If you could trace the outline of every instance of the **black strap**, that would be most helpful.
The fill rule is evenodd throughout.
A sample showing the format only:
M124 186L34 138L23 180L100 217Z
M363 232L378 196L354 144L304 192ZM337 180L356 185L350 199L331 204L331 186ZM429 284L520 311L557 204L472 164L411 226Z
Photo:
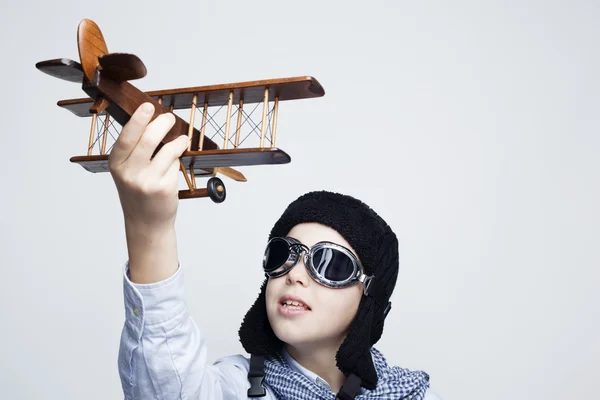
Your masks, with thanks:
M383 290L379 287L379 283L378 278L374 277L368 283L367 291L368 295L373 299L378 307L383 310L382 318L375 323L379 324L383 322L391 309L391 302L386 302L385 294Z
M381 287L378 277L372 277L368 282L366 286L366 291L368 296L371 297L380 308L384 308L385 299L385 295L384 291Z
M379 324L383 323L388 314L391 309L391 302L388 302L385 309L384 308L382 319L376 322L378 324Z
M346 381L342 386L339 392L336 397L336 400L354 400L355 396L359 392L362 380L355 374L351 373L348 377Z
M251 385L248 391L248 397L262 397L266 396L266 390L263 384L264 382L264 356L260 356L252 354L250 358L250 366L248 374L248 379Z

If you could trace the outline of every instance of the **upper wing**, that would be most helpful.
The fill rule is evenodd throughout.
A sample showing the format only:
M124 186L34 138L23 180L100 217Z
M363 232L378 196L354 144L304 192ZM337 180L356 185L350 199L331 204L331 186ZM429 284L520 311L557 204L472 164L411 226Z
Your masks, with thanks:
M245 104L264 102L265 88L269 87L269 99L274 99L277 95L281 101L320 97L324 95L324 89L316 79L310 77L301 77L254 81L217 85L153 91L144 92L156 100L162 97L162 105L171 106L175 109L188 109L192 107L193 95L197 95L197 105L201 107L205 102L209 106L220 106L228 103L229 92L233 91L233 102L238 104L241 97ZM57 105L62 107L81 117L87 117L91 116L89 111L92 101L88 98L60 100Z

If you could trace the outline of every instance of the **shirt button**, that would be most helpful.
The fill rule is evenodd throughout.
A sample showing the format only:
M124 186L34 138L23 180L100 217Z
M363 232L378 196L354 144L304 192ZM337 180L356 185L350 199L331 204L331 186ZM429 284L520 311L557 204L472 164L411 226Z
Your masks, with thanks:
M327 387L329 385L326 382L321 379L317 378L316 382L319 386L323 387Z
M140 312L138 308L136 307L134 307L133 310L134 315L137 317L139 317Z

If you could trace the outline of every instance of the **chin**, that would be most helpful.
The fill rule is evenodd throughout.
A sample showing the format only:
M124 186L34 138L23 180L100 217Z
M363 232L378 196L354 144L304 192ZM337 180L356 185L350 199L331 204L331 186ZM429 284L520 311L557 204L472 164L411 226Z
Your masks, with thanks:
M317 339L310 336L307 331L308 326L302 326L305 324L313 325L309 320L299 321L300 320L287 319L280 315L279 316L276 310L274 313L269 312L268 315L269 322L275 335L283 342L293 346L298 346L313 342Z
M293 347L299 347L310 343L307 339L297 332L282 331L278 330L274 330L276 336L284 343Z

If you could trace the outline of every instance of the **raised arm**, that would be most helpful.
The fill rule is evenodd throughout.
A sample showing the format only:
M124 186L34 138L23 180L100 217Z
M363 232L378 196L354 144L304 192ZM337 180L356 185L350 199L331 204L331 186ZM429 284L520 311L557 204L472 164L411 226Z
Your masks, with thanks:
M123 129L109 156L109 169L117 188L124 215L129 262L130 279L135 283L154 283L165 279L174 274L178 266L176 235L174 229L178 205L177 175L179 171L179 157L187 147L189 139L184 135L164 145L152 160L151 155L175 122L174 116L170 113L162 114L150 122L154 112L153 104L145 103L137 110Z
M178 259L175 225L178 203L177 175L179 170L179 157L187 147L189 138L185 135L164 145L151 161L151 155L175 121L170 113L161 115L151 122L154 107L140 107L124 127L109 157L109 167L117 188L123 211L129 260L123 271L125 310L125 321L122 332L118 358L119 373L126 400L139 399L237 399L247 391L243 359L235 358L217 365L208 365L204 337L190 316L184 299L183 272Z

